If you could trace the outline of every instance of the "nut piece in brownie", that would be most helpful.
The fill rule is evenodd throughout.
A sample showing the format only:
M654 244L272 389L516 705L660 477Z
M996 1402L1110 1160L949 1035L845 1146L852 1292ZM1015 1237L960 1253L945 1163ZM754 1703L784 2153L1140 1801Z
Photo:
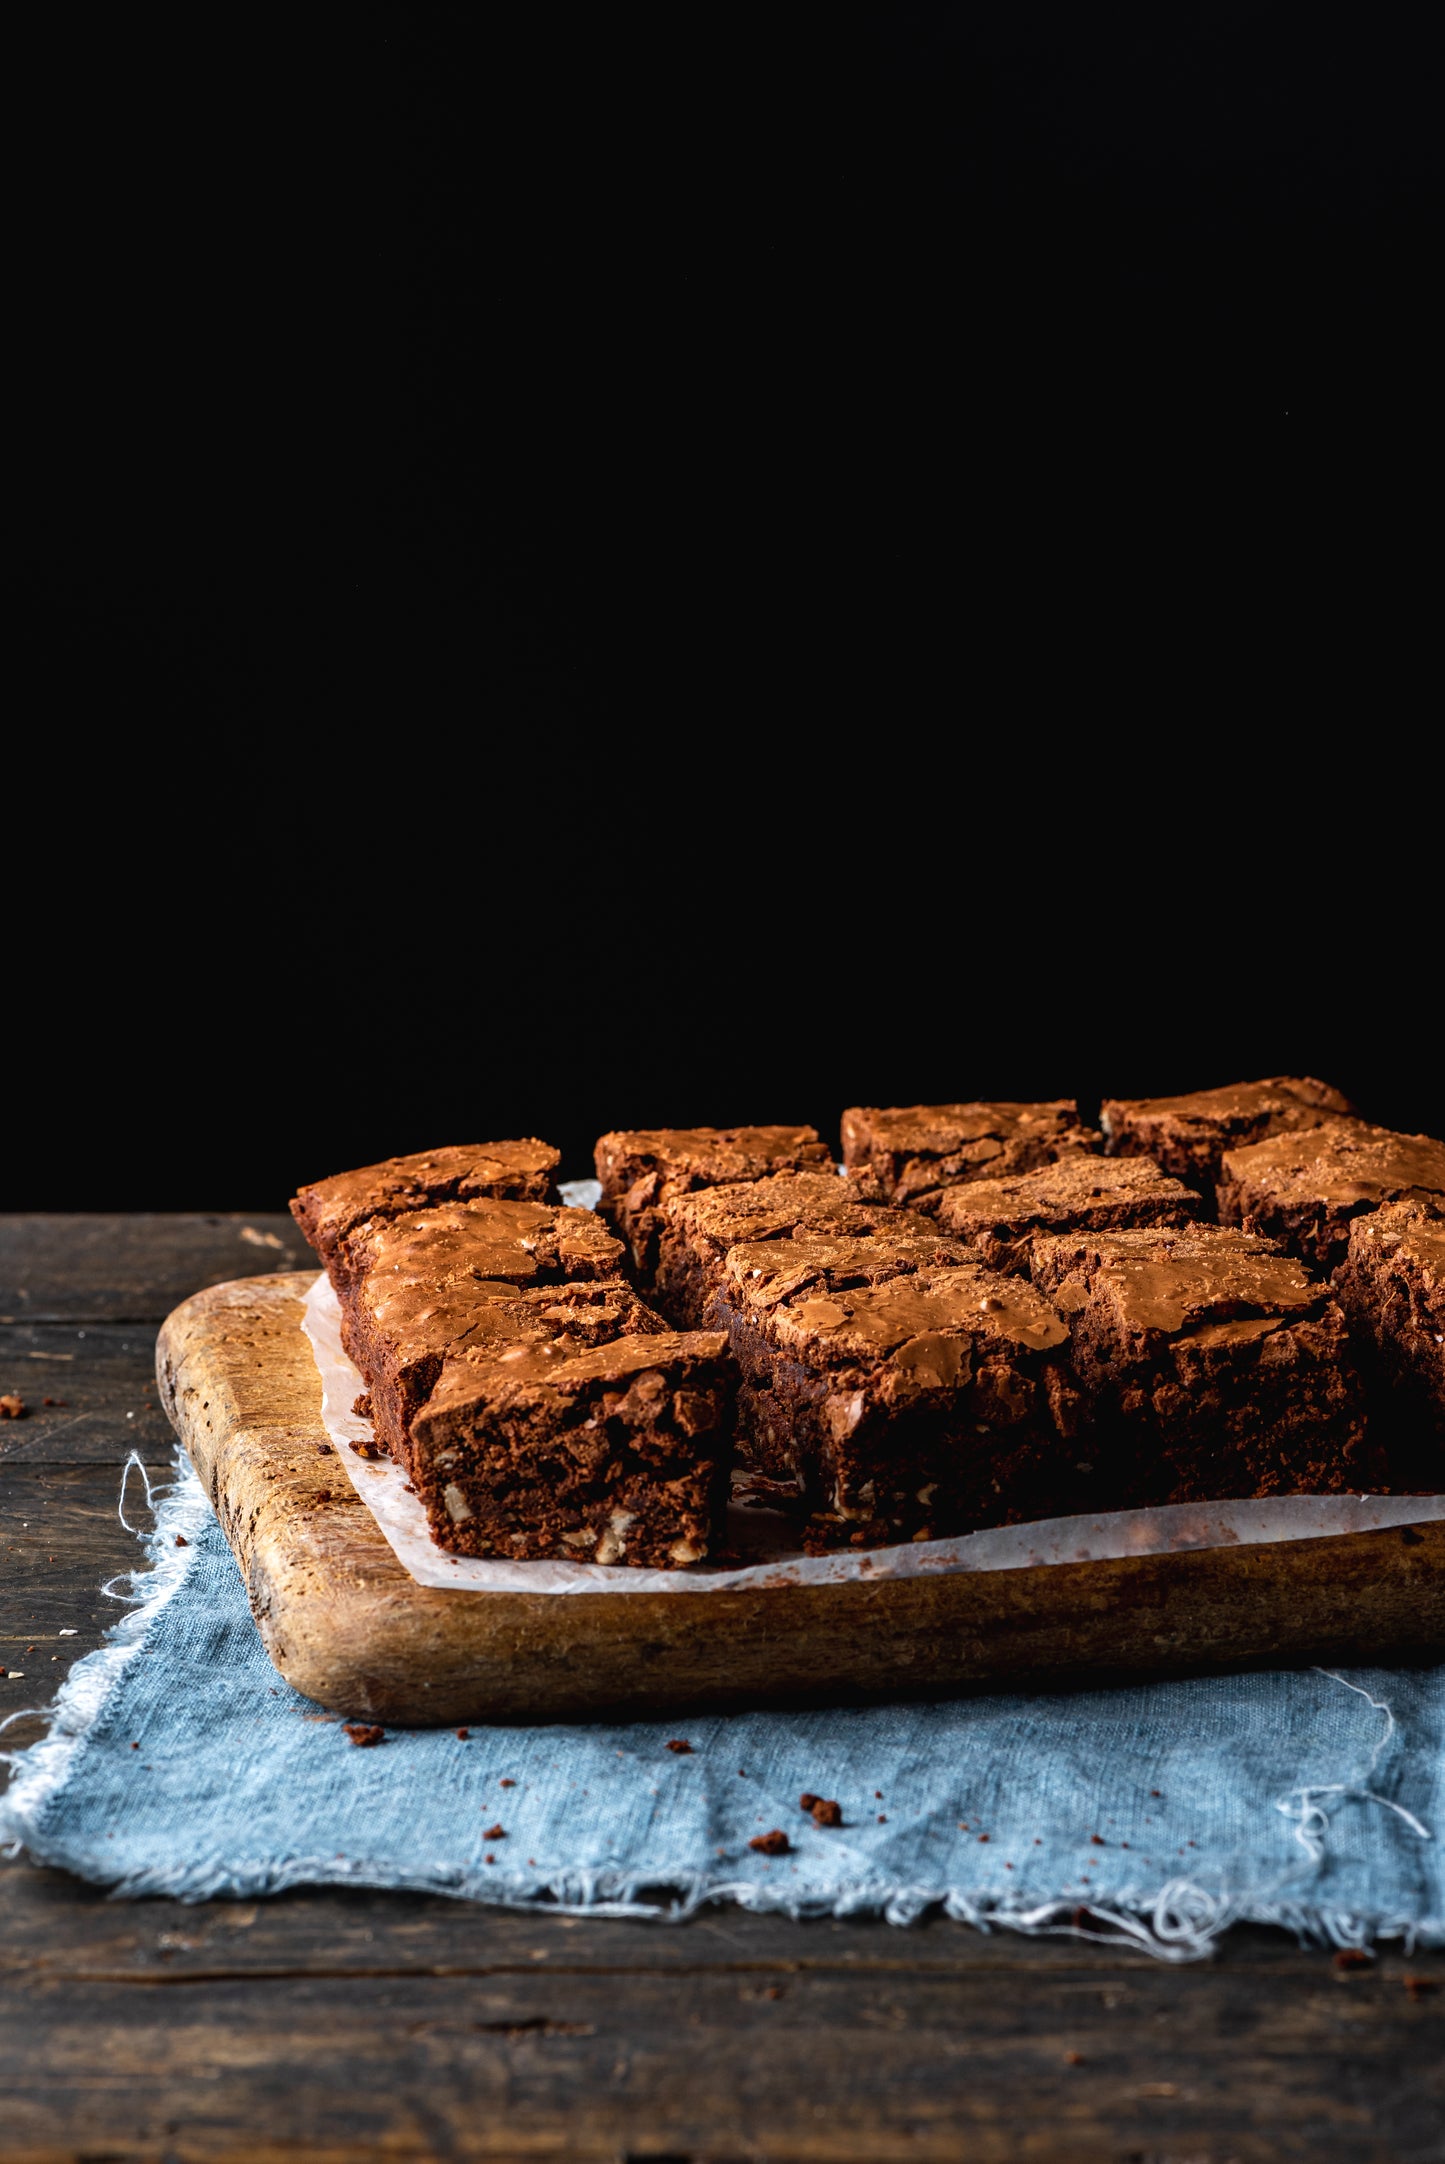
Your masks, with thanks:
M810 1234L858 1238L877 1232L924 1234L930 1229L914 1214L863 1201L854 1182L830 1172L782 1173L768 1179L700 1190L673 1198L661 1209L653 1289L658 1306L673 1320L685 1328L707 1326L728 1250L739 1243L793 1238Z
M964 1182L1016 1175L1068 1156L1098 1149L1099 1133L1082 1125L1074 1099L1033 1103L966 1103L884 1109L854 1107L844 1112L842 1124L843 1162L867 1199L934 1212L944 1189Z
M1373 1349L1372 1365L1396 1396L1400 1411L1420 1419L1435 1436L1445 1440L1445 1197L1428 1201L1415 1199L1394 1202L1350 1222L1347 1257L1334 1274L1333 1287L1358 1338Z
M1257 1142L1273 1135L1318 1127L1333 1119L1354 1114L1354 1107L1334 1088L1310 1077L1276 1077L1176 1096L1139 1100L1104 1100L1100 1117L1108 1156L1151 1158L1164 1172L1190 1184L1211 1186L1219 1180L1223 1151Z
M622 1249L593 1212L556 1205L507 1201L444 1204L397 1219L370 1219L335 1247L330 1272L341 1306L343 1344L371 1390L377 1435L404 1463L407 1422L436 1379L442 1357L487 1321L487 1308L526 1287L574 1285L578 1290L617 1276ZM626 1289L615 1283L602 1288L615 1306ZM623 1305L628 1316L645 1311L631 1294ZM647 1326L621 1320L609 1334Z
M830 1153L811 1126L757 1126L751 1127L616 1131L601 1135L593 1151L597 1175L602 1187L601 1210L628 1241L636 1268L646 1280L654 1265L661 1206L676 1196L699 1189L765 1178L780 1172L829 1166Z
M1363 1402L1343 1314L1329 1287L1265 1239L1235 1229L1198 1226L1074 1234L1034 1242L1033 1280L1071 1320L1071 1367L1088 1405L1089 1452L1119 1501L1135 1504L1342 1491L1379 1485L1378 1453L1366 1440Z
M1069 1331L1051 1303L1024 1279L1002 1277L971 1261L926 1260L926 1246L880 1235L869 1241L785 1240L732 1249L719 1310L743 1374L749 1458L773 1479L794 1479L816 1509L811 1532L817 1545L939 1537L985 1525L1066 1513L1082 1505L1075 1450L1062 1440L1055 1409L1067 1412L1068 1387L1058 1358Z
M553 1176L560 1162L560 1152L543 1141L527 1139L446 1148L395 1158L302 1187L290 1206L308 1241L329 1267L336 1245L369 1218L394 1218L442 1202L488 1198L544 1202L553 1195Z
M1445 1196L1445 1144L1428 1136L1400 1134L1359 1121L1335 1121L1310 1131L1279 1135L1249 1147L1226 1151L1217 1194L1220 1222L1243 1225L1277 1240L1323 1270L1345 1259L1351 1219L1397 1199Z
M558 1557L580 1562L673 1568L701 1561L715 1539L726 1495L731 1433L732 1373L723 1333L665 1333L623 1337L593 1349L565 1352L555 1343L479 1349L447 1361L431 1395L412 1422L410 1472L438 1544L459 1554L525 1559Z
M979 1259L996 1270L1027 1272L1033 1238L1076 1230L1104 1230L1155 1225L1182 1226L1195 1221L1203 1212L1203 1198L1144 1159L1107 1160L1077 1155L1012 1178L973 1181L944 1191L938 1211L939 1228L976 1248Z

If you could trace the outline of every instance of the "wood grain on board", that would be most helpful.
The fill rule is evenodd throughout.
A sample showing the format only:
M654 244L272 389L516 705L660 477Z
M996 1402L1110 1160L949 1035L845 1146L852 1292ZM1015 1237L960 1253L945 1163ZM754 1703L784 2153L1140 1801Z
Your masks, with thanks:
M320 1418L320 1380L299 1322L311 1272L242 1280L209 1288L181 1305L162 1327L156 1360L161 1399L205 1485L240 1565L268 1653L290 1684L331 1709L407 1725L578 1717L950 1693L973 1688L1094 1684L1147 1675L1316 1660L1369 1661L1424 1657L1445 1647L1445 1522L1345 1536L1009 1570L811 1586L761 1587L712 1594L538 1595L429 1588L410 1579L332 1456Z

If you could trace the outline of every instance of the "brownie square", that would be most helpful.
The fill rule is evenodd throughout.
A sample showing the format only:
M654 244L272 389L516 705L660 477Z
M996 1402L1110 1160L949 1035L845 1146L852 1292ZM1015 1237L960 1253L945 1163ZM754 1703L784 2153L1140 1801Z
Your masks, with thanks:
M857 1107L845 1111L842 1123L843 1162L865 1198L935 1213L944 1190L963 1182L1016 1175L1068 1156L1098 1149L1100 1135L1081 1124L1074 1099L1033 1103L969 1103L884 1109Z
M888 1234L862 1241L792 1240L736 1246L728 1257L725 1288L716 1306L743 1375L748 1460L776 1479L792 1479L814 1507L811 1544L894 1542L962 1532L984 1525L1059 1514L1079 1507L1078 1453L1062 1437L1055 1407L1067 1411L1068 1383L1058 1359L1069 1332L1051 1303L1024 1279L1002 1277L969 1260L939 1264L919 1239L911 1255Z
M659 1308L681 1327L707 1326L728 1250L739 1243L789 1239L804 1233L859 1238L877 1232L917 1233L927 1229L916 1215L863 1201L854 1183L831 1172L782 1173L768 1179L700 1190L673 1198L661 1209L652 1292Z
M505 1200L442 1205L396 1219L372 1218L335 1247L330 1271L341 1305L343 1345L368 1384L377 1435L405 1464L408 1422L437 1379L443 1357L467 1341L469 1332L491 1330L495 1304L531 1287L548 1286L538 1313L554 1300L554 1288L616 1278L623 1250L594 1212L553 1205ZM610 1334L649 1327L633 1319L646 1311L628 1288L613 1282L596 1312L617 1312L620 1319ZM578 1317L587 1306L586 1297L574 1304Z
M426 1405L413 1419L410 1473L438 1545L463 1555L520 1558L562 1557L573 1561L668 1568L702 1561L716 1541L728 1485L732 1373L721 1332L624 1336L595 1348L564 1352L556 1342L474 1350L447 1361Z
M595 1145L594 1161L603 1192L599 1208L626 1239L637 1270L645 1283L654 1268L662 1207L676 1196L700 1189L761 1179L782 1172L829 1166L831 1155L812 1126L772 1126L619 1131L603 1134Z
M337 1243L370 1218L393 1218L443 1202L486 1198L543 1202L553 1197L553 1176L560 1162L560 1152L548 1144L533 1138L440 1149L387 1160L302 1187L290 1206L308 1241L329 1267Z
M1149 1157L1166 1173L1191 1185L1211 1187L1219 1180L1223 1151L1263 1140L1270 1136L1314 1128L1336 1118L1353 1114L1354 1107L1333 1087L1309 1077L1276 1077L1176 1096L1141 1100L1105 1100L1100 1114L1106 1153L1114 1157Z
M972 1245L987 1266L1007 1272L1027 1272L1034 1237L1076 1230L1096 1231L1155 1225L1182 1226L1196 1220L1203 1212L1203 1198L1144 1159L1105 1160L1091 1156L1074 1156L1012 1178L973 1181L944 1191L938 1211L939 1228Z
M1276 1239L1324 1271L1345 1258L1351 1220L1392 1200L1445 1195L1445 1143L1423 1135L1404 1135L1356 1121L1336 1121L1306 1132L1281 1134L1252 1146L1226 1152L1216 1198L1221 1223L1242 1225Z
M1445 1198L1400 1200L1350 1222L1347 1256L1334 1275L1333 1286L1356 1336L1372 1351L1371 1367L1397 1399L1399 1411L1422 1422L1426 1430L1445 1440Z
M1201 1225L1065 1235L1035 1240L1032 1262L1033 1281L1070 1319L1072 1372L1084 1396L1083 1434L1103 1484L1118 1502L1141 1504L1352 1490L1379 1485L1383 1464L1366 1438L1364 1406L1343 1312L1327 1286L1269 1241L1240 1230Z

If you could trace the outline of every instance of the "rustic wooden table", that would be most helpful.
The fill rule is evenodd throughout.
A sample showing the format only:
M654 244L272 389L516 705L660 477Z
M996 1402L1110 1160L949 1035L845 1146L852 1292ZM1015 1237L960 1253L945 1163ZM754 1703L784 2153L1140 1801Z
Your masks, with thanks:
M320 1891L249 1903L116 1902L63 1874L0 1863L0 2158L158 2159L285 2155L690 2160L1082 2159L1439 2159L1445 2156L1445 1956L1391 1953L1353 1970L1265 1930L1231 1933L1211 1963L1178 1968L1082 1941L981 1935L940 1920L902 1931L874 1921L794 1923L717 1908L680 1927L509 1914L426 1897ZM120 1467L130 1449L163 1474L172 1448L151 1380L156 1324L198 1286L307 1261L287 1218L195 1217L16 1217L0 1220L0 1393L18 1392L29 1412L0 1425L0 1665L25 1668L23 1684L0 1680L0 1714L46 1693L114 1618L98 1587L136 1557L115 1513Z

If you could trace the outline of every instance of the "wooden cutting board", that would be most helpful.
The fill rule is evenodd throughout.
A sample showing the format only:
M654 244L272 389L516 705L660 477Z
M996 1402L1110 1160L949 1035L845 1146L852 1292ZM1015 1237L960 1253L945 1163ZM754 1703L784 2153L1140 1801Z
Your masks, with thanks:
M1401 1661L1445 1655L1445 1520L1341 1536L942 1576L678 1595L540 1595L423 1588L408 1577L330 1450L321 1420L321 1386L300 1316L314 1271L236 1281L200 1292L173 1312L161 1330L156 1360L163 1404L209 1494L241 1570L260 1634L276 1669L298 1690L333 1711L405 1726L575 1718L949 1694L989 1687L1051 1688L1234 1667Z

